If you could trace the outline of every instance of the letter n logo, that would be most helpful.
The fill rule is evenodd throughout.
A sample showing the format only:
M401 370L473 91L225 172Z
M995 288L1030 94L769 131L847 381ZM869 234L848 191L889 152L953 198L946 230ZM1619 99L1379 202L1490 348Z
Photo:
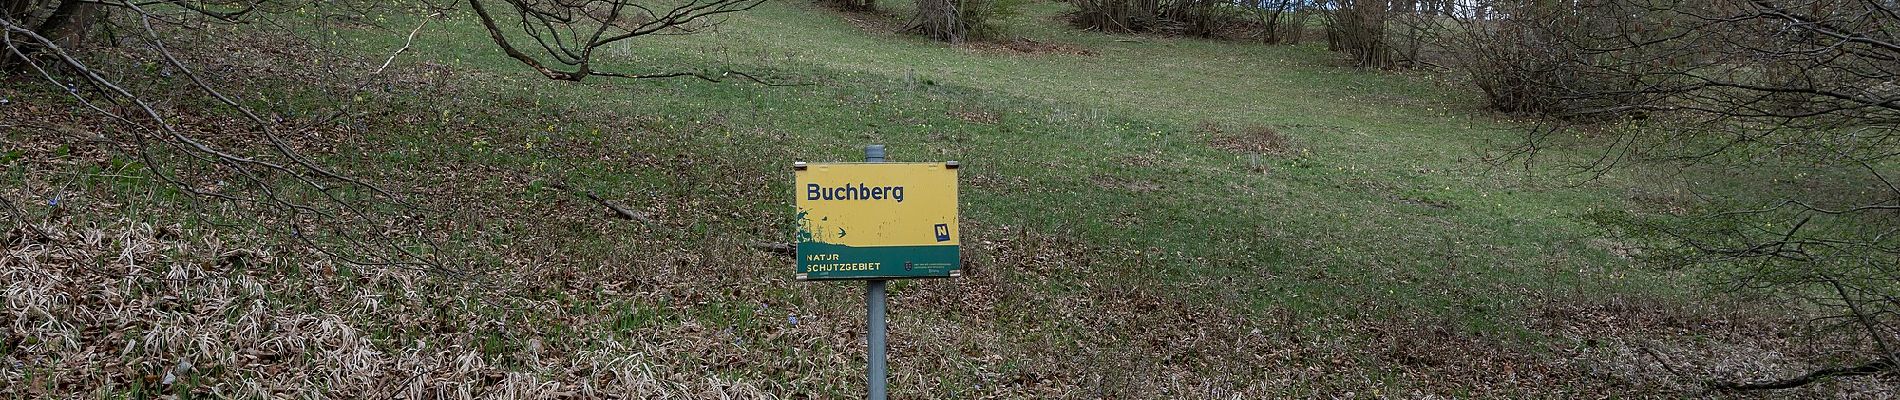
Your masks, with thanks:
M938 242L946 242L950 240L950 232L947 224L936 224L934 227L936 238Z

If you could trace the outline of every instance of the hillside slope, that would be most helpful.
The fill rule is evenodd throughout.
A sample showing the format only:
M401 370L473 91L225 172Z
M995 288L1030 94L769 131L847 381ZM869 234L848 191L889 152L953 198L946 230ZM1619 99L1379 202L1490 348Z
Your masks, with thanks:
M684 80L553 82L542 80L495 50L467 14L429 24L345 123L311 124L304 147L327 164L411 196L426 212L413 226L445 243L441 255L467 268L460 274L348 265L299 245L239 210L189 199L155 181L128 156L61 132L97 128L67 99L22 76L0 89L7 142L0 194L11 206L0 267L6 286L4 395L96 397L161 393L534 397L853 397L862 395L864 323L861 284L792 281L790 259L749 247L790 236L790 165L796 161L850 161L864 144L886 144L899 161L961 160L966 277L892 284L892 393L907 398L1526 397L1697 395L1703 378L1754 379L1807 370L1816 349L1797 340L1785 314L1725 296L1704 294L1692 275L1640 266L1588 216L1602 210L1643 210L1682 188L1640 176L1610 176L1585 189L1546 179L1547 166L1495 168L1478 160L1519 134L1522 125L1480 110L1472 95L1433 76L1346 70L1321 48L1104 35L1061 27L1062 4L1036 3L1008 24L1024 41L951 46L887 32L888 16L843 15L794 1L742 12L707 34L654 38L613 52L611 67L643 72L732 68L794 86ZM297 122L319 120L331 88L304 86L297 44L218 62L217 32L200 32L198 50L231 87L257 106ZM305 39L375 58L404 44L391 30L310 17L294 27ZM1798 394L1877 395L1895 382L1861 378L1816 385ZM576 191L595 193L651 216L652 223L616 219ZM387 26L415 26L422 17L395 13L375 18Z

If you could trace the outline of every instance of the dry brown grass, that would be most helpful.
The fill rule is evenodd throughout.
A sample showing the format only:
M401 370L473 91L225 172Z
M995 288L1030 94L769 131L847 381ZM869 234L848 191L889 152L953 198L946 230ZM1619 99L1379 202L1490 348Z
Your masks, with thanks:
M5 255L0 255L0 278L5 281L4 323L10 348L0 391L10 397L104 397L135 391L255 398L294 396L353 397L376 395L410 398L510 398L605 397L614 394L695 398L770 397L758 384L707 375L665 375L673 370L655 365L676 349L650 342L629 342L592 334L597 350L574 350L568 346L531 346L504 354L485 352L476 331L507 320L478 317L472 299L441 295L455 288L415 271L364 269L358 276L329 261L292 261L306 257L279 255L268 246L215 231L128 222L83 226L54 222L9 228ZM400 342L377 337L380 330L426 327L436 333ZM570 316L549 308L523 307L517 311L555 320ZM433 314L421 308L430 302L442 307Z
M1286 137L1271 127L1251 127L1243 129L1233 130L1223 128L1216 125L1204 124L1201 128L1203 133L1209 135L1209 142L1214 147L1236 152L1274 155L1285 154L1292 149L1293 143Z
M979 52L1019 55L1058 55L1088 57L1098 55L1095 51L1078 45L1066 43L1040 41L1022 37L1012 37L1012 38L989 41L973 41L964 43L959 46Z
M966 105L959 105L948 111L949 115L964 121L977 124L992 125L1000 122L1000 116L995 112L984 109L978 106Z

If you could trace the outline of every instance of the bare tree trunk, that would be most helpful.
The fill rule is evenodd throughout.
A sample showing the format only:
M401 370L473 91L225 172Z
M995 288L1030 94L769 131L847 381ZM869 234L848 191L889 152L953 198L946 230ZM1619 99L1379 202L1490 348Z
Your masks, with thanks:
M61 0L53 12L32 30L59 41L60 37L54 36L67 25L85 4L85 0Z
M5 18L17 27L28 29L32 32L64 43L60 30L85 3L81 0L0 0L0 18ZM28 42L17 45L14 51L5 51L0 57L0 71L15 71L27 65L21 57L30 57L41 49L39 45ZM50 14L42 14L54 1L59 1Z
M67 17L67 21L61 31L55 33L60 41L61 46L70 49L79 47L87 43L90 38L96 24L103 16L101 5L90 3L80 3Z

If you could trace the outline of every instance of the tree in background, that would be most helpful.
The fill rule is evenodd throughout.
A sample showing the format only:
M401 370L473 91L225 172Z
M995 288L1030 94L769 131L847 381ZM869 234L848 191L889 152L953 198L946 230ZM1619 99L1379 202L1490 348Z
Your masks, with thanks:
M596 0L549 1L545 0L503 0L495 3L508 6L492 13L483 0L469 0L468 4L480 19L494 43L511 57L551 79L577 81L593 76L636 79L655 78L692 77L715 82L727 75L735 75L757 81L749 75L727 70L715 75L702 72L654 72L646 73L602 70L596 68L594 61L602 49L611 45L649 35L679 35L692 34L717 24L716 18L724 14L748 10L761 4L766 0L688 0L684 1ZM525 34L543 51L536 55L525 52L507 37L511 33ZM507 17L505 21L517 21L518 28L505 29L497 21L496 15Z
M74 1L30 0L0 0L0 15L13 19L21 26L28 27L49 37L57 38L57 43L70 47L85 41L86 37L93 31L92 26L99 18L101 5L88 2ZM0 66L12 68L20 66L23 60L10 52L4 57L0 57ZM43 47L28 45L23 48L21 53L26 56L40 51Z
M1303 38L1308 11L1312 8L1308 0L1256 0L1247 5L1251 8L1260 27L1259 39L1269 44L1299 44Z
M877 9L875 0L820 0L819 4L843 11L854 12L873 12Z
M409 235L402 225L413 217L400 195L336 171L299 153L295 132L280 119L254 109L244 100L215 84L221 80L174 51L180 29L195 29L212 24L241 24L296 8L297 3L256 1L149 1L9 0L0 4L0 51L5 51L4 71L23 80L38 78L96 117L84 122L93 139L81 143L133 157L154 178L195 197L270 215L258 222L318 250L348 248L347 253L330 253L351 264L450 271L449 266L417 249L433 249L433 242ZM190 119L165 104L183 101L166 95L184 93L229 111L241 122L237 127L207 131L179 122ZM91 43L93 30L103 30L111 38L105 43ZM344 105L326 119L334 121L355 111ZM332 74L334 87L363 84ZM63 130L38 126L27 131L58 135ZM378 206L392 204L403 210L379 213ZM148 68L123 68L140 63ZM311 60L326 63L341 60Z
M917 0L917 14L910 29L932 39L952 43L960 43L970 40L995 39L1000 33L1000 28L997 24L997 20L1014 14L1016 7L1020 5L1021 0Z
M349 121L366 113L358 101L387 83L385 72L433 18L460 12L464 4L482 21L488 38L510 57L552 80L579 81L592 77L641 79L687 77L715 82L732 76L765 83L738 71L631 71L603 69L596 63L605 47L653 35L691 35L718 23L718 16L754 8L765 0L495 0L387 2L375 1L261 0L0 0L0 79L40 82L92 114L80 123L92 138L79 144L131 157L154 178L202 200L257 216L257 224L342 261L357 265L423 269L453 274L466 273L442 258L438 239L426 229L436 216L411 204L408 195L338 171L300 153L300 138L325 125L359 129ZM258 110L259 100L246 98L221 85L220 71L247 67L235 53L280 40L311 51L307 57L324 74L288 77L324 93L316 104L300 105L298 112L311 114L301 120ZM390 10L409 15L427 15L412 29L388 29L395 34L407 33L402 45L381 57L360 57L285 27L301 22L367 24L364 14ZM206 113L231 116L242 123L200 126ZM66 137L68 128L27 126L28 132ZM178 53L175 48L208 43L227 47ZM188 115L172 105L206 103ZM217 37L251 31L241 38ZM303 15L304 10L319 10L323 15ZM234 54L222 60L205 54Z
M1445 23L1457 5L1449 0L1319 0L1313 7L1324 23L1328 49L1345 54L1360 68L1383 69L1408 68L1437 65L1427 60L1433 54L1427 54L1435 37L1447 31Z
M1238 15L1225 7L1233 3L1211 0L1068 0L1076 9L1070 16L1071 24L1079 28L1118 33L1156 33L1205 37L1211 37L1219 33L1229 25L1238 21Z
M1387 30L1393 25L1390 20L1395 13L1387 1L1345 0L1325 0L1321 7L1320 15L1326 27L1328 49L1346 54L1360 68L1389 68L1397 66L1400 54L1396 51Z
M1559 146L1579 147L1599 154L1576 169L1590 179L1639 161L1676 165L1684 171L1753 177L1759 184L1746 189L1704 187L1695 196L1706 213L1656 217L1606 216L1607 220L1651 235L1672 262L1712 265L1721 283L1742 292L1782 298L1798 312L1811 313L1819 339L1862 355L1863 362L1771 382L1717 384L1724 389L1790 388L1832 376L1883 373L1900 365L1900 190L1900 54L1900 11L1884 0L1603 0L1581 2L1481 2L1451 15L1459 21L1449 35L1460 67L1499 111L1544 115L1552 119L1504 159L1530 161L1543 149Z

